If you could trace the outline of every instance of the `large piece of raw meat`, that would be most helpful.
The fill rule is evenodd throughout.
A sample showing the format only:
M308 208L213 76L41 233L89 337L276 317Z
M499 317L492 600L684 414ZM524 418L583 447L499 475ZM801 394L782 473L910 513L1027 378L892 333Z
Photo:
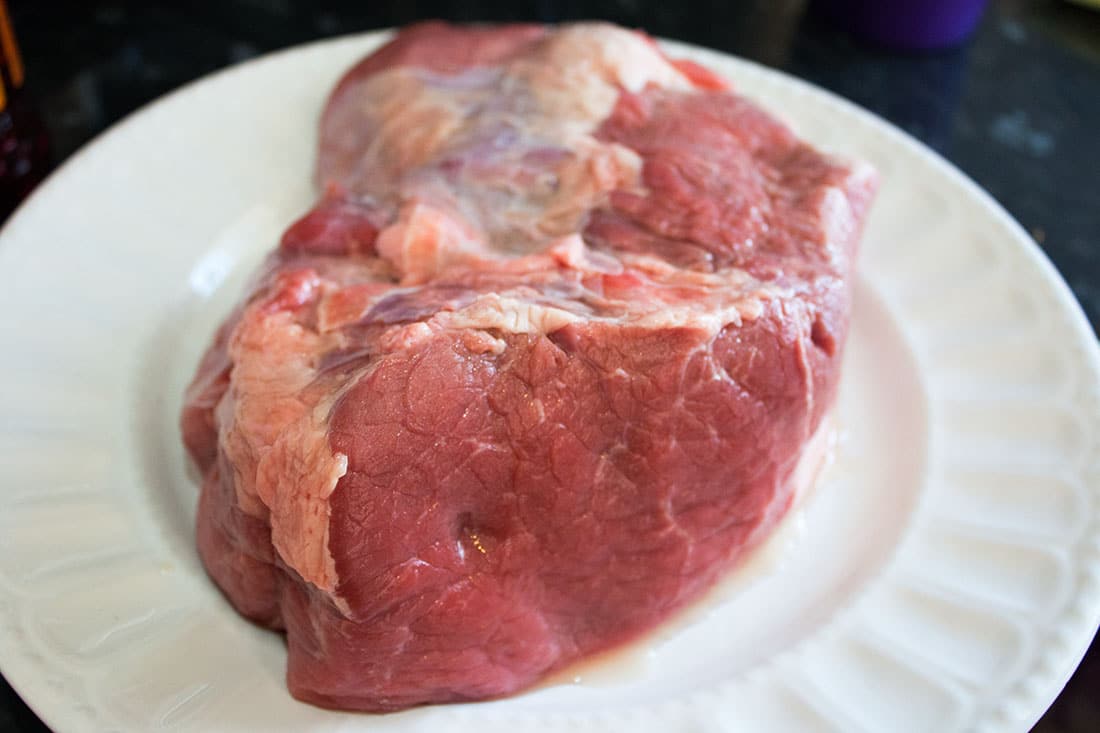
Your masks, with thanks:
M848 320L854 252L876 179L869 168L836 161L798 140L789 129L697 65L668 60L645 35L608 26L459 28L430 23L405 30L343 77L322 113L318 175L324 194L314 209L288 229L245 301L218 332L187 395L182 424L186 445L205 477L199 506L198 547L209 573L242 615L288 634L288 686L296 697L325 706L384 712L422 703L486 698L518 691L570 662L635 638L699 596L771 530L789 507L809 443L833 403Z

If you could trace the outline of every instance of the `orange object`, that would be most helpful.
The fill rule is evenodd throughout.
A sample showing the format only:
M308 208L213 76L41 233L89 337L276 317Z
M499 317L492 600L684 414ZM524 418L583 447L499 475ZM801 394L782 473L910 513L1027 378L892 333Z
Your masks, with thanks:
M48 171L50 162L49 142L47 133L36 110L24 92L25 70L9 13L5 2L0 0L0 219L6 218L42 179Z
M4 69L6 73L5 82L16 88L22 87L24 80L24 68L5 2L0 1L0 47L3 53L4 63Z

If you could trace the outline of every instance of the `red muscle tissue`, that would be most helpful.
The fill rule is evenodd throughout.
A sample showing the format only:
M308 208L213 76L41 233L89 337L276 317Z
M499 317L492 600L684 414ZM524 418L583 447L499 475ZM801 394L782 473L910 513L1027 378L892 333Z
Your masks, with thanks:
M645 35L601 24L464 28L427 23L407 29L349 71L332 93L321 120L318 178L326 192L314 209L289 228L244 302L217 333L186 396L181 426L187 447L204 476L198 516L198 548L209 573L241 614L288 635L288 686L295 697L323 706L374 711L511 694L575 660L635 639L695 599L766 536L788 509L820 425L834 402L848 321L855 251L877 178L870 169L824 156L704 68L667 59Z

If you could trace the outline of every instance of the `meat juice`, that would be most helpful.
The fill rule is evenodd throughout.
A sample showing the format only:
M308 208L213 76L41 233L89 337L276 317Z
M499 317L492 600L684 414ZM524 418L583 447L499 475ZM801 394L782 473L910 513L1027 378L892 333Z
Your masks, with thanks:
M634 642L580 661L547 677L537 688L571 685L600 688L618 686L644 679L650 675L658 658L658 648L676 637L680 632L705 619L747 590L755 583L779 571L797 552L807 530L806 507L819 486L829 482L830 471L836 463L838 447L842 441L842 431L835 417L829 417L809 444L796 472L801 473L791 507L768 536L756 547L750 549L734 568L716 583L705 595L676 614L651 633Z

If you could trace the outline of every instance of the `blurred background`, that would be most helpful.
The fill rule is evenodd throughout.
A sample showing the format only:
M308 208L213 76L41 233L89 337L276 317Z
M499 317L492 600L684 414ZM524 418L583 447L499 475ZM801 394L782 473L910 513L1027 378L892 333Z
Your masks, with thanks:
M600 18L738 55L801 77L839 94L889 120L946 157L998 199L1043 248L1071 286L1096 330L1100 315L1100 0L988 0L534 0L325 0L198 0L177 3L7 0L8 17L22 58L15 59L8 34L0 33L5 89L0 110L0 217L5 215L48 172L96 135L138 107L204 74L273 50L321 38L397 25L420 19L561 21ZM1092 650L1057 702L1034 729L1038 733L1100 733L1100 648ZM0 678L0 732L39 733L47 730Z

